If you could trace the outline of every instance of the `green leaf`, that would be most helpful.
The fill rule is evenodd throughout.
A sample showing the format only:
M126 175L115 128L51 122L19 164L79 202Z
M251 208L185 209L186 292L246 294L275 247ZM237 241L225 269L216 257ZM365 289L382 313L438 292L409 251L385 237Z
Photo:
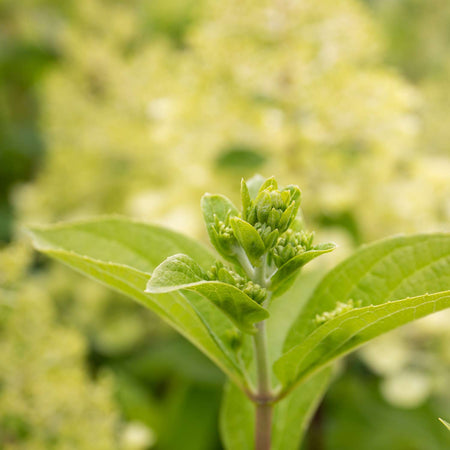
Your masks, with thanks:
M257 195L262 185L265 181L265 177L261 176L263 175L256 174L246 182L249 192L250 196L253 200Z
M329 384L332 373L332 369L327 367L296 387L294 391L276 405L274 411L271 450L297 450L314 413L318 406Z
M450 429L450 423L449 423L443 419L441 418L439 418L439 420L449 431Z
M266 189L271 188L274 190L276 190L278 189L278 185L276 180L274 176L273 176L269 178L268 178L264 181L260 187L259 192L261 192Z
M241 189L240 194L241 192L242 213L244 220L247 220L247 215L248 211L251 206L251 199L248 187L244 179L242 179L241 182Z
M297 449L312 415L325 391L331 372L331 368L325 368L324 370L314 375L304 383L301 383L298 387L276 406L274 417L273 440L273 448L278 450L289 449ZM297 278L291 289L269 305L270 319L267 323L267 327L269 354L269 360L273 361L279 358L282 353L283 343L289 330L299 311L311 295L313 290L320 280L322 272L314 271L307 271Z
M228 217L237 216L239 213L237 209L227 197L217 194L205 194L201 200L201 207L208 234L211 242L218 252L226 259L234 263L237 263L237 259L233 256L233 252L226 248L220 240L215 227L216 218L220 221L226 223Z
M265 251L265 245L256 229L252 225L237 217L233 217L231 220L231 225L238 241L246 253L251 263L255 266L259 266L261 263L261 258Z
M227 450L254 450L255 406L237 386L229 381L225 386L221 407L220 416L220 432L223 446Z
M221 221L225 222L228 216L237 216L239 213L237 209L231 201L226 197L222 195L218 194L208 194L208 193L202 196L201 202L201 206L205 222L208 230L215 222L215 215Z
M169 292L181 289L198 282L204 282L206 279L206 274L194 260L185 254L177 254L169 257L156 267L147 285L146 292L156 294Z
M143 223L120 217L114 216L76 222L71 222L48 226L32 227L30 229L34 244L41 250L52 249L63 249L103 261L107 261L127 265L143 272L150 272L167 257L181 252L190 256L204 269L208 269L215 261L214 255L202 244L184 235L162 227Z
M230 320L218 311L213 304L197 294L189 293L189 296L176 292L159 295L149 295L144 292L151 272L163 260L174 253L182 252L194 258L205 270L213 264L214 258L203 246L185 236L163 228L118 218L105 218L97 220L35 228L30 230L35 247L44 253L65 263L76 270L140 302L151 309L200 349L239 385L243 384L242 371L234 353L227 343L227 335L230 330L236 329Z
M301 311L290 331L285 344L285 351L299 343L318 326L315 320L316 316L335 309L338 302L346 302L351 299L361 302L360 306L376 305L384 302L448 290L450 286L450 233L436 233L388 238L362 247L346 260L340 264L325 276Z
M450 306L449 292L450 282L450 234L431 234L387 239L363 248L328 274L319 285L310 299L302 309L287 338L284 347L286 352L275 364L275 372L283 383L291 385L305 378L334 360L373 338L406 323ZM315 319L330 319L322 325Z
M271 288L275 297L285 292L292 284L302 267L313 259L321 255L332 251L336 248L336 244L332 243L318 244L314 249L305 252L296 256L281 266L271 279Z
M294 347L282 356L274 365L274 369L277 376L282 383L289 386L306 378L328 364L374 338L402 325L433 313L450 307L450 290L434 294L426 294L421 296L388 302L380 305L374 305L361 308L352 309L331 319L318 328L312 333L300 344Z
M252 325L269 317L269 312L236 287L219 281L205 281L202 269L198 266L196 262L186 255L178 254L168 258L156 268L148 283L146 292L154 294L165 293L183 289L194 291L200 294L209 300L231 319L234 324L242 331L248 333L254 333L257 329Z

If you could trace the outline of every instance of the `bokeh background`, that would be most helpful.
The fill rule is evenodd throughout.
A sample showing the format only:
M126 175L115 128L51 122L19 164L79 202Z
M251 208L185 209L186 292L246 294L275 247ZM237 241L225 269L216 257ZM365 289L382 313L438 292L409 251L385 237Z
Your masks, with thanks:
M0 0L0 448L10 450L72 449L177 450L220 450L217 422L223 377L202 355L144 308L34 253L20 229L26 223L45 223L109 213L117 213L166 225L206 241L199 209L199 197L206 191L221 192L237 200L240 178L259 173L302 186L304 211L309 227L322 237L336 241L341 248L312 269L319 272L333 266L359 245L390 234L450 229L450 2L443 0L75 0ZM436 419L450 416L450 315L445 312L391 333L348 358L317 413L303 446L309 450L444 450L450 448L450 435Z

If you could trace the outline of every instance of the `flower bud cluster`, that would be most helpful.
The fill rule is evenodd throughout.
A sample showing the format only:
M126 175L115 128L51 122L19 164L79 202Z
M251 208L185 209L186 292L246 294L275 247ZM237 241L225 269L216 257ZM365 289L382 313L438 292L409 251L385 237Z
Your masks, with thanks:
M280 233L278 229L274 229L269 225L258 222L253 226L258 232L261 238L264 243L266 249L271 249L274 245L279 237Z
M275 242L278 236L274 237L276 233L280 234L287 230L296 217L300 204L300 199L301 195L298 187L290 185L280 191L274 178L269 178L261 187L255 199L251 200L245 183L243 181L241 193L243 206L242 214L243 219L255 227L259 232L263 240L266 244L266 248L270 248Z
M267 290L245 277L240 275L231 269L225 266L220 262L216 262L206 274L208 281L218 281L232 285L236 287L258 303L262 304L267 295Z
M362 303L361 301L355 301L352 299L350 299L346 302L336 302L336 308L331 311L327 311L316 315L315 320L316 324L321 325L328 321L356 308L361 307Z
M220 247L223 253L229 256L233 256L236 243L236 239L233 233L233 231L230 225L230 217L231 216L227 215L225 222L220 220L217 216L214 216L214 226L213 231L216 237L216 241Z
M313 245L314 233L307 232L303 230L301 231L296 231L289 229L279 237L271 253L274 262L277 267L280 267L291 259L300 254L313 249Z
M299 210L301 193L298 187L292 185L279 189L274 177L264 181L257 191L260 178L254 178L247 183L242 179L241 188L242 209L240 214L237 209L226 197L208 194L203 203L204 212L211 241L222 257L234 265L235 271L220 264L212 267L208 275L210 280L216 280L233 285L257 302L263 304L266 300L281 294L293 280L302 267L314 258L335 249L335 245L331 243L313 245L313 234L302 229L301 222L297 216Z

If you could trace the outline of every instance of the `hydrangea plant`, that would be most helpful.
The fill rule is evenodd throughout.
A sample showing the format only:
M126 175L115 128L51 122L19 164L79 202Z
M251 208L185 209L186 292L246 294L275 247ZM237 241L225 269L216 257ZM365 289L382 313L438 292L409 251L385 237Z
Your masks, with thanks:
M30 230L37 249L137 300L153 310L201 350L230 378L224 395L220 424L224 446L228 449L287 450L297 448L308 423L332 377L334 363L341 357L374 338L399 326L450 306L450 234L440 233L392 237L364 247L327 274L309 296L297 294L302 288L301 268L308 262L335 249L335 243L315 243L313 233L306 231L300 211L301 189L292 185L280 188L274 178L255 177L241 184L241 210L223 195L204 194L201 204L206 228L216 254L190 238L164 228L118 218L102 218L89 221L34 228Z

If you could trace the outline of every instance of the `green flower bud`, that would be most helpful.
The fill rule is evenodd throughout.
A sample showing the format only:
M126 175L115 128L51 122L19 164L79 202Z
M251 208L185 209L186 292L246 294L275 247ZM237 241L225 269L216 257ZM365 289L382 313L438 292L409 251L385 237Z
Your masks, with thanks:
M279 236L279 231L277 230L273 230L272 232L268 234L264 241L266 248L266 249L270 249L273 247Z
M285 210L287 206L287 202L284 202L280 191L272 191L271 193L270 191L270 196L271 200L272 208Z
M278 224L282 216L282 212L279 210L278 209L272 208L269 214L267 222L269 226L273 229L277 228L278 226Z
M255 225L256 222L257 224L257 217L256 208L254 207L250 207L247 214L247 219L246 219L250 224Z
M206 278L210 281L218 281L229 284L239 289L255 301L261 303L265 300L267 293L266 289L251 281L248 278L241 276L229 267L225 267L221 262L217 262L206 272Z
M231 275L230 271L223 267L218 270L218 281L220 281L228 284L235 285L236 283L236 281L232 274Z
M263 303L267 295L267 291L266 289L251 281L249 281L240 287L243 292L251 298L258 303Z
M272 208L271 201L271 197L269 191L263 191L259 193L255 201L256 212L258 221L261 223L265 223L267 221L270 212Z
M283 204L287 205L288 204L291 202L291 194L290 190L286 189L281 192L281 196L283 201Z
M313 248L313 244L314 234L304 231L296 232L290 229L289 229L279 238L272 252L273 259L277 267L280 267L294 257Z
M288 229L291 223L295 220L300 204L300 191L298 187L294 186L288 186L280 191L275 180L273 177L266 180L260 188L254 200L251 199L248 187L244 181L241 184L241 197L243 207L241 217L255 227L258 222L270 226L272 230L278 229L281 234Z
M225 255L232 256L234 255L234 247L236 243L236 240L234 236L233 231L230 225L218 219L216 215L214 217L214 225L211 230L214 240L220 248L220 249ZM229 222L229 219L226 221Z
M232 350L236 352L240 350L242 346L243 342L243 335L240 331L232 329L233 330L227 330L225 334L229 344Z

